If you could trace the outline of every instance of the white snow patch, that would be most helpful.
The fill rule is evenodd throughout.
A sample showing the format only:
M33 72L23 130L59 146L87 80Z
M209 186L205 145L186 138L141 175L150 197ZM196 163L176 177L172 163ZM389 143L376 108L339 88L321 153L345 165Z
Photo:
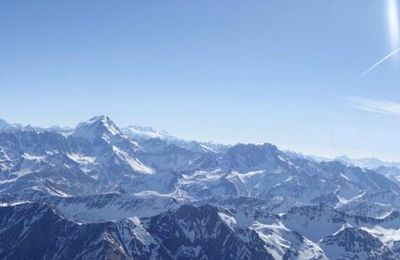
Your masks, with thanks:
M26 153L25 153L21 156L24 158L28 160L41 161L45 161L43 160L47 157L45 156L41 156L33 155Z
M130 157L128 154L117 147L115 146L113 146L113 150L120 158L128 163L133 170L142 173L149 174L153 174L155 173L153 169L145 165L138 160L138 159Z
M233 230L236 225L237 227L237 222L235 218L234 217L227 214L223 212L218 212L219 217Z
M0 203L0 207L14 206L24 204L33 203L30 201L17 201L19 202L5 203Z
M347 176L342 173L340 173L340 176L348 181L351 181Z
M80 164L86 165L89 164L94 163L96 161L96 157L85 156L81 154L75 153L74 153L67 154L67 156L74 161Z

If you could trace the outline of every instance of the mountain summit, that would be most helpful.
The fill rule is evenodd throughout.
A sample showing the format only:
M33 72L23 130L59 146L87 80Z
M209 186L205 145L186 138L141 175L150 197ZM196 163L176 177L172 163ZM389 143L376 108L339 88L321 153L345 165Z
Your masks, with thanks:
M102 115L94 117L87 121L78 124L74 131L72 135L75 137L79 137L87 139L91 139L101 137L109 137L123 134L113 121L107 116Z

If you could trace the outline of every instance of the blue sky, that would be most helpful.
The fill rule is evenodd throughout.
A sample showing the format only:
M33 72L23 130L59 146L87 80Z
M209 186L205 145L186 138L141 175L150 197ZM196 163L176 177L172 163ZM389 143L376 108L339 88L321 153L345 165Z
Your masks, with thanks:
M226 143L247 142L271 142L282 148L312 154L331 156L345 154L355 157L374 156L389 160L400 160L400 54L394 55L365 75L359 77L380 60L398 48L397 0L335 0L207 1L42 1L0 1L0 117L8 121L44 126L56 124L72 126L95 115L108 114L120 127L132 124L152 126L185 138Z

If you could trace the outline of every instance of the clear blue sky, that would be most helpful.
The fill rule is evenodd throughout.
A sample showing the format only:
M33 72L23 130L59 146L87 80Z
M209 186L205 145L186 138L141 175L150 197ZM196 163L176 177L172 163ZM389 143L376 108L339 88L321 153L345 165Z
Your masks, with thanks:
M374 156L389 160L400 160L400 104L400 55L394 55L359 80L361 74L398 47L398 27L396 21L396 0L344 0L198 1L84 1L80 0L58 1L6 1L0 1L0 117L8 121L44 126L56 124L72 126L95 115L108 114L120 127L132 124L152 126L185 138L226 143L245 142L271 142L283 148L306 153L330 156L345 154L355 157Z

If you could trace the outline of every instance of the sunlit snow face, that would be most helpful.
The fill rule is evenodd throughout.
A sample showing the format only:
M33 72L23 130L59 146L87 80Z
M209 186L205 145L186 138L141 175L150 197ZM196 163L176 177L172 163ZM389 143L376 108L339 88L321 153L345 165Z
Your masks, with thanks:
M389 26L389 30L391 45L392 49L398 49L400 46L400 36L399 17L398 0L388 0L387 11L388 20Z

